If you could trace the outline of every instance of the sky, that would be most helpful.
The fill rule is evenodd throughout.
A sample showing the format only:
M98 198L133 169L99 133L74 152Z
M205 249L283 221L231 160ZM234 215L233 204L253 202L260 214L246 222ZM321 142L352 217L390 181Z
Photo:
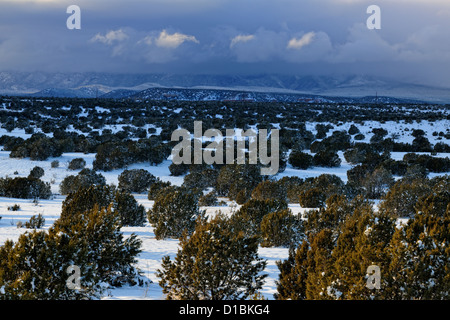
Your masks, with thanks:
M450 0L191 0L10 0L0 0L0 71L100 72L121 73L162 73L233 74L271 74L319 75L352 74L383 76L411 82L450 87ZM68 29L67 20L71 17L66 8L76 4L81 10L80 29ZM367 22L373 12L366 12L371 4L380 7L380 29L368 29Z

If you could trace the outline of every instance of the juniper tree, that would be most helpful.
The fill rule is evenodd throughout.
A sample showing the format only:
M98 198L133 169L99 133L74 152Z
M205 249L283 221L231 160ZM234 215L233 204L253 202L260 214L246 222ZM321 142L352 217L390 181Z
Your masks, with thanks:
M310 155L306 153L299 151L295 150L290 153L288 160L288 162L293 168L305 170L313 166L313 156Z
M194 230L197 217L204 215L204 211L200 211L198 204L200 194L195 192L191 192L181 188L174 188L171 190L166 189L164 192L158 194L151 209L147 213L148 220L154 228L155 237L158 239L173 238L180 238L184 232L190 233Z
M131 193L142 193L148 191L151 185L156 182L156 177L149 172L143 169L133 169L129 170L125 170L119 175L118 179L119 185L118 183L118 188L124 191Z
M330 295L337 299L367 299L380 298L381 292L367 289L367 270L369 266L374 265L378 266L381 270L384 279L382 287L385 286L388 275L387 271L390 261L390 257L387 251L393 234L395 230L395 219L382 213L375 213L373 209L373 205L362 197L358 197L351 203L347 217L340 228L339 235L335 247L332 252L332 258L333 262L332 269L333 271L329 278L330 287L328 289Z
M27 232L21 235L15 243L9 239L4 245L0 247L0 287L2 291L1 299L10 300L66 300L98 298L101 294L100 279L95 273L95 269L91 268L91 262L87 260L87 248L79 245L77 241L70 241L66 235L48 231L41 231ZM83 287L78 290L69 289L66 282L68 278L66 271L68 267L75 264L81 266L83 274Z
M415 212L415 207L419 199L429 193L431 189L430 181L426 178L424 179L416 179L412 180L406 179L402 179L398 181L393 185L382 199L380 206L380 210L388 212L394 217L412 217Z
M69 216L92 209L97 205L101 208L106 208L112 204L114 209L119 215L122 225L127 226L141 226L144 224L146 215L144 206L138 204L134 197L131 194L117 190L114 186L107 185L101 186L94 186L96 185L86 188L80 188L75 192L69 194L63 202L61 217Z
M133 284L140 282L138 270L133 266L136 262L135 258L140 251L141 241L133 234L125 240L120 230L121 225L118 213L108 209L96 206L90 210L59 218L48 231L36 231L23 233L16 242L8 240L0 249L0 288L2 288L2 299L23 299L52 300L85 299L100 298L104 291L104 284L116 285ZM71 266L79 266L81 287L73 288L67 285L70 275L68 271Z
M55 222L54 231L65 234L69 240L75 242L81 247L87 248L87 260L95 269L98 276L101 280L114 285L118 285L126 283L136 284L135 280L138 275L137 269L132 265L136 263L135 257L141 250L141 240L134 234L124 239L122 232L120 230L122 226L122 219L118 210L113 210L112 204L104 208L95 203L94 207L86 211L78 211L73 214L63 216Z
M39 179L44 176L45 172L43 168L38 166L35 166L30 172L28 176L29 180L31 178Z
M276 283L277 287L277 291L274 295L274 298L278 300L306 300L306 282L308 274L307 267L308 259L307 261L307 256L309 249L309 245L308 241L303 241L298 248L290 248L288 258L284 260L276 261L276 264L279 270L279 277Z
M267 274L261 274L267 264L258 255L258 241L256 237L233 232L229 226L228 219L224 216L219 214L209 221L202 218L197 219L195 230L190 236L185 232L180 240L180 247L173 261L167 256L163 257L161 267L157 272L157 276L161 279L159 283L167 299L194 300L236 300L245 299L257 293L261 289Z
M396 230L390 247L391 261L390 268L392 273L395 277L395 281L391 281L392 295L398 299L440 300L449 298L450 286L450 245L450 210L449 193L448 189L422 197L418 202L415 208L416 212L406 225Z
M85 168L80 171L77 175L72 175L66 176L63 180L60 185L60 190L61 194L66 195L70 193L75 192L81 188L88 188L92 186L102 186L106 185L106 180L102 174L98 173L91 169Z
M261 223L264 217L271 212L275 212L280 210L287 209L287 204L285 201L275 200L262 200L250 199L237 211L232 214L230 220L230 224L232 225L236 232L242 232L248 235L255 236L261 236Z
M278 247L289 247L296 246L302 239L304 235L304 231L303 222L300 215L294 215L290 209L286 209L268 213L263 218L260 225L262 242L261 240L261 246L265 247L269 247L273 246Z
M253 190L251 194L251 198L258 200L273 200L286 201L287 199L285 186L276 181L266 180L259 183Z

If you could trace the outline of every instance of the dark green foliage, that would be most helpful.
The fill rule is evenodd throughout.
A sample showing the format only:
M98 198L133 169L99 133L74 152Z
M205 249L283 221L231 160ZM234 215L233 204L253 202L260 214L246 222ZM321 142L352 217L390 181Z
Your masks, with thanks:
M125 170L119 175L118 180L119 181L118 188L124 191L131 193L141 193L148 192L149 188L157 181L156 177L149 172L143 169L132 169L130 170Z
M116 142L110 141L98 146L97 150L96 157L93 163L94 170L110 171L115 169L119 169L131 164L136 163L146 162L152 165L157 165L163 162L169 156L171 151L169 145L160 141L159 139L142 139L138 141L127 140L122 142L114 141Z
M287 201L286 190L284 185L275 181L267 180L259 183L253 190L251 194L251 199L262 200L272 200Z
M38 166L35 166L30 172L30 174L28 176L29 180L30 178L39 179L44 176L45 172L43 168Z
M314 166L325 167L339 167L341 163L341 159L339 157L337 153L330 150L323 150L316 153L313 157L313 164Z
M73 242L79 243L80 248L86 250L86 261L89 261L89 267L95 268L95 272L101 280L113 285L130 284L135 284L135 279L137 275L137 271L133 265L136 261L135 258L140 251L141 242L134 233L125 240L120 230L122 226L122 218L119 210L114 210L112 205L102 208L95 204L93 208L83 211L78 211L73 214L61 216L55 223L54 231L62 233Z
M265 247L269 247L273 246L278 247L289 247L296 246L302 239L304 235L303 224L301 217L292 213L290 209L285 209L275 212L271 212L264 216L261 222L261 246Z
M55 160L51 162L51 168L58 168L59 166L59 161L57 160Z
M101 185L97 186L93 186L80 188L75 192L69 194L63 202L61 217L63 218L71 216L90 210L96 206L100 208L106 208L112 205L113 210L118 213L121 220L122 225L127 226L142 226L145 221L145 210L143 206L138 204L132 195L122 191L117 190L115 187L107 185Z
M303 191L299 194L299 204L304 208L316 208L321 207L326 199L325 195L320 189L315 187L315 188L308 189Z
M403 161L410 165L419 165L425 168L431 172L441 173L450 171L450 158L446 157L446 158L435 157L424 154L408 153L403 157Z
M412 217L415 212L415 207L419 199L423 196L430 193L432 189L430 182L426 177L425 179L403 180L403 179L396 182L390 189L383 198L383 200L380 204L380 209L388 212L395 217Z
M375 199L379 199L384 196L389 189L394 183L394 179L390 171L386 170L386 169L382 167L377 169L376 169L369 175L364 179L363 185L364 193L368 198Z
M113 204L113 208L119 213L122 225L127 226L144 226L146 219L146 214L144 206L139 204L136 200L130 193L117 191L116 190Z
M45 222L45 220L41 214L39 214L31 217L29 221L25 223L25 228L32 229L39 229L44 226Z
M313 153L317 153L328 150L334 152L340 150L344 150L348 149L351 145L351 137L347 132L343 131L335 131L329 136L320 141L316 140L311 145L310 151Z
M242 205L246 203L251 197L251 193L250 191L246 189L243 189L239 191L235 198L235 200L238 205Z
M148 194L148 199L151 200L155 200L160 192L161 192L165 189L171 187L171 183L169 181L165 182L161 181L158 177L157 180L150 186Z
M78 170L83 169L86 165L86 161L82 158L75 158L70 161L68 167L69 170Z
M167 299L196 300L238 300L245 299L257 293L262 287L266 274L261 274L267 263L258 257L258 241L256 237L248 237L241 233L233 233L226 218L220 214L208 222L203 219L198 219L195 230L191 236L185 235L181 238L179 250L173 261L167 256L163 258L161 269L157 271L157 276L161 279L159 283Z
M305 170L313 166L313 156L310 155L306 153L299 151L292 151L290 155L289 156L288 162L293 168Z
M132 265L137 262L135 258L140 251L141 243L134 234L124 240L120 230L120 225L117 213L106 209L100 210L96 207L90 211L58 219L48 232L40 231L27 232L21 235L16 243L8 240L0 249L0 286L2 290L2 299L11 300L72 300L100 298L103 293L105 283L112 285L136 284L138 272ZM80 267L81 277L81 289L72 289L67 286L70 274L67 269L74 265Z
M354 124L352 124L349 129L348 132L351 135L355 135L361 132L360 131Z
M210 192L200 197L199 200L198 205L201 206L216 206L219 204L216 193L213 191Z
M173 163L169 165L169 170L172 176L181 176L185 174L189 171L189 165L185 164L175 164Z
M281 186L280 188L286 192L287 202L290 203L298 203L298 197L300 193L302 190L302 186L304 182L304 180L299 177L295 176L291 176L293 177L284 177L280 179L277 183Z
M345 195L349 193L347 187L339 177L335 175L327 174L323 174L319 176L314 178L307 178L299 188L298 199L299 202L302 207L311 208L316 208L321 207L325 204L325 200L332 195L337 194Z
M12 206L8 207L8 210L11 211L19 211L20 209L20 205L16 204L15 204Z
M154 228L155 237L158 239L173 238L180 238L185 232L190 234L194 231L196 219L200 216L204 215L204 211L199 211L198 201L201 194L178 188L169 189L170 187L157 195L153 207L147 213L148 220Z
M261 236L261 223L264 217L269 213L287 209L287 203L284 201L276 199L268 200L261 200L251 199L244 203L240 209L232 214L230 221L233 225L236 231L234 232L242 232L250 236Z
M46 160L50 157L59 157L63 151L61 146L57 142L54 138L49 138L42 134L34 134L33 136L25 141L21 144L16 146L11 150L10 157L15 158L25 158L29 157L31 160L35 160L42 161Z
M184 177L183 182L183 186L189 189L194 188L204 190L215 186L219 174L219 170L213 168L195 165L190 165L191 171ZM198 166L200 168L195 168Z
M33 178L29 178L18 177L14 178L0 178L0 196L13 198L28 199L48 199L52 196L50 184L44 182L39 179Z
M216 182L216 190L219 195L223 196L227 196L233 201L237 195L240 191L245 189L249 190L253 190L263 179L260 173L260 169L258 165L240 165L234 164L232 165L225 165L221 168L218 176Z
M396 217L392 215L389 204L381 205L380 211L374 211L372 204L360 196L350 201L338 195L327 200L327 206L317 211L310 211L305 222L306 239L290 252L288 260L277 262L280 273L275 299L362 299L366 300L381 299L409 300L414 299L448 299L450 285L448 260L450 256L450 252L445 244L450 241L449 220L450 209L448 179L444 177L427 182L433 189L421 189L419 193L424 194L417 200L409 201L408 207L414 203L414 213L405 225L397 225ZM376 290L367 289L367 268L371 265L379 266L381 273L381 288ZM405 181L404 184L412 183L416 184L420 181ZM411 189L411 193L416 193L415 189Z
M92 186L103 186L106 184L106 180L102 174L97 173L93 170L85 168L79 172L76 176L72 175L68 176L64 178L60 185L60 190L61 194L66 195L75 192L81 188L88 188Z

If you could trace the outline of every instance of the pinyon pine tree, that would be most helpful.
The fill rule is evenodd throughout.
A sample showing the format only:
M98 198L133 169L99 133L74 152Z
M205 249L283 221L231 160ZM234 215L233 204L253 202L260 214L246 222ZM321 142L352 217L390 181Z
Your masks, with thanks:
M172 262L169 256L165 256L162 261L162 269L157 271L157 276L161 279L159 283L168 300L178 299L183 300L234 300L245 299L257 293L262 287L266 274L261 274L267 263L258 257L258 239L253 236L247 236L241 233L235 233L230 229L228 219L221 214L217 214L210 222L200 217L197 221L195 230L190 237L186 232L181 239L180 246L176 256Z

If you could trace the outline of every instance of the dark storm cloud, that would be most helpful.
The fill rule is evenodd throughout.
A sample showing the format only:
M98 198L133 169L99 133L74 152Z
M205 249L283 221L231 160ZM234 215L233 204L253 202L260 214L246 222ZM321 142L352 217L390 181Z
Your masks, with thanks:
M0 1L0 69L67 71L158 72L273 72L311 72L322 74L329 72L349 72L390 74L416 81L430 81L450 85L450 80L445 71L450 68L450 4L446 1L418 0L376 1L382 10L382 30L368 30L366 26L367 8L373 1L355 0L276 0L140 0L118 1L114 0L80 1ZM82 9L82 30L68 30L66 26L66 8L74 3Z

